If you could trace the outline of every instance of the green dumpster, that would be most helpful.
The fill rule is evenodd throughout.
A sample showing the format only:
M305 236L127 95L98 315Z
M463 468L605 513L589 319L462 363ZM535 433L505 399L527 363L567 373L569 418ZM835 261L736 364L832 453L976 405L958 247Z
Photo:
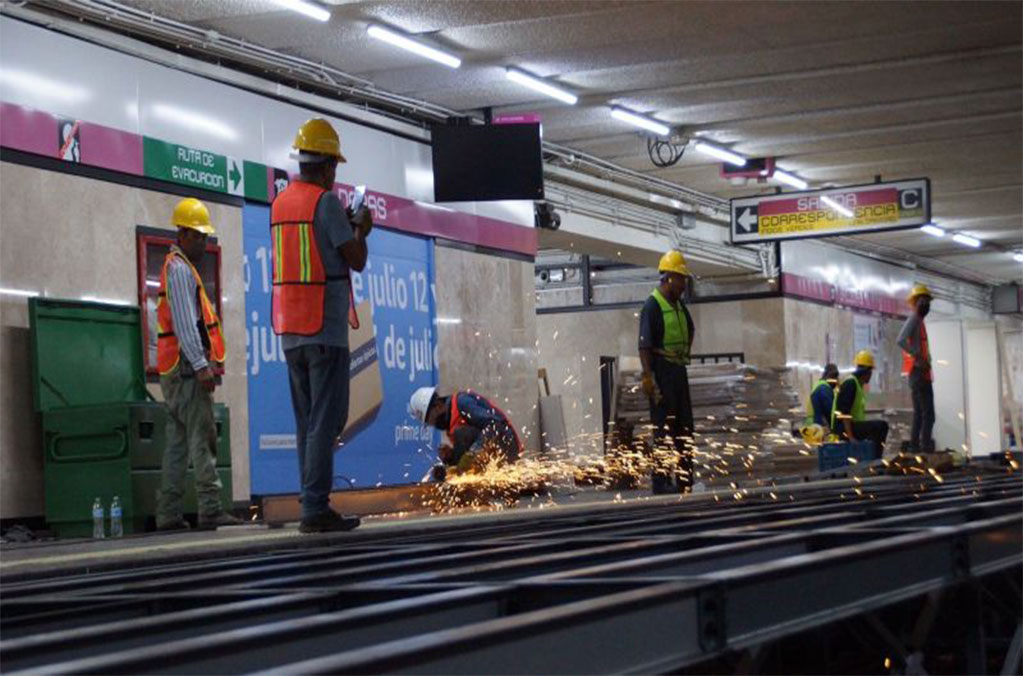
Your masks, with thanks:
M92 532L91 503L99 497L109 518L109 506L114 496L120 496L125 533L142 531L154 519L167 412L162 404L153 400L146 389L138 308L85 302L34 298L29 301L35 404L42 417L46 517L51 529L61 537L89 537ZM220 403L214 406L218 429L217 468L224 486L223 499L226 505L231 503L229 410ZM186 513L196 510L194 487L190 471L185 499Z

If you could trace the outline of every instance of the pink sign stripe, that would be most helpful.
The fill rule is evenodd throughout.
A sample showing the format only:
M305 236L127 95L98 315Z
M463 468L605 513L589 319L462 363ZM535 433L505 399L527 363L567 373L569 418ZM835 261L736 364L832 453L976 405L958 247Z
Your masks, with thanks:
M82 122L80 126L81 148L81 163L140 176L143 172L143 145L142 136L91 123Z
M836 287L825 281L788 273L782 273L782 292L785 296L802 298L829 303L833 303L852 308L897 316L906 316L909 312L903 300L873 292L853 291Z
M59 152L57 121L52 114L3 102L0 106L0 145L8 148L51 157L57 157Z
M801 211L816 211L820 209L829 209L828 205L821 205L818 196L808 196L803 198L791 199L767 200L759 203L758 208L759 215L768 215L792 213L797 213ZM850 190L843 195L855 195L856 206L866 206L878 204L893 204L898 202L898 192L894 187L874 190ZM841 199L836 199L838 203L848 206L847 202ZM801 201L806 207L800 210Z

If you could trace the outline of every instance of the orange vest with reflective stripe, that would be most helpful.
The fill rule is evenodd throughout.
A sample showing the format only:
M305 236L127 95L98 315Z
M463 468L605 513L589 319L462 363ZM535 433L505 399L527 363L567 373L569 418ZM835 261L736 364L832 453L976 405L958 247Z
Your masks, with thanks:
M470 425L468 419L464 416L459 408L457 403L458 397L463 392L454 392L451 397L451 407L449 427L447 434L449 439L453 444L456 430L463 426ZM523 451L523 445L513 425L504 412L481 395L470 390L466 390L465 393L473 394L481 399L502 418L514 435L518 454L521 455Z
M929 343L925 323L921 318L919 327L920 349L920 359L924 364L929 364ZM915 361L913 357L909 352L903 351L902 375L907 376L911 374ZM924 373L925 380L929 381L933 381L933 371L929 366Z
M314 232L314 217L319 200L325 191L322 187L302 181L293 181L273 202L271 210L272 266L272 325L276 334L316 335L322 330L327 278Z
M221 326L214 308L205 291L201 277L190 261L175 248L165 258L161 273L159 293L156 311L158 332L157 339L157 365L159 373L163 375L173 371L180 361L180 345L174 330L171 304L168 298L167 273L170 262L176 257L186 263L197 284L197 309L201 312L202 320L198 327L201 339L209 361L222 365L225 359L225 346Z

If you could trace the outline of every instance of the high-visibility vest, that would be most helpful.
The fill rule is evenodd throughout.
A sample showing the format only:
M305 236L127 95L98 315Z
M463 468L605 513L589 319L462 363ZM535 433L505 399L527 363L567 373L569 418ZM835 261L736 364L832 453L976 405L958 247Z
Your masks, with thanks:
M850 417L853 422L861 422L866 420L865 406L866 402L866 394L861 382L854 376L849 376L843 383L851 380L855 383L856 389L853 405L850 412ZM832 408L831 421L831 430L841 429L836 427L836 422L839 417L838 408L838 395L836 394Z
M826 387L832 390L832 395L834 396L832 385L827 380L821 379L815 385L811 391L807 401L806 408L807 414L805 420L805 425L810 425L815 423L815 412L813 406L813 395L822 387Z
M278 334L316 335L322 330L327 279L314 229L314 217L320 197L326 192L322 187L303 181L293 181L273 202L271 210L272 270L272 286L271 310L273 330Z
M461 394L469 394L480 399L501 417L514 436L517 456L521 456L523 449L521 441L512 423L503 411L481 395L470 390L462 392L456 392L452 394L449 427L447 432L448 438L453 444L455 437L455 432L460 428L466 426L479 427L472 424L471 419L464 415L458 405L458 399Z
M661 348L655 349L655 353L663 357L668 361L676 364L685 365L689 363L690 347L690 339L687 320L680 304L676 305L669 302L661 292L659 288L655 288L651 294L657 302L662 312L664 328L664 333Z
M920 344L919 349L921 362L929 365L929 343L925 323L921 318L919 326L919 336ZM909 352L903 351L902 375L909 376L915 364L915 359ZM928 365L924 371L925 379L929 381L933 381L933 371Z
M225 358L225 345L221 326L213 305L207 295L200 275L192 263L176 248L172 248L166 257L161 272L158 301L156 310L158 331L157 338L157 367L161 375L169 373L176 368L180 360L180 344L175 332L167 282L167 274L170 263L176 258L182 261L187 265L197 284L196 299L197 310L201 317L197 322L197 327L208 361L223 365Z

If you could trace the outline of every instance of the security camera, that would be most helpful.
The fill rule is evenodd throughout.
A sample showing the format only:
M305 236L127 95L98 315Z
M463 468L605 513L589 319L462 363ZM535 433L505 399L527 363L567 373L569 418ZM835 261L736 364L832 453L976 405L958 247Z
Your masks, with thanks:
M546 284L550 279L550 275L548 270L544 269L539 272L539 278L540 282Z
M534 202L534 227L552 230L559 230L561 223L561 216L555 211L553 206L547 202Z

